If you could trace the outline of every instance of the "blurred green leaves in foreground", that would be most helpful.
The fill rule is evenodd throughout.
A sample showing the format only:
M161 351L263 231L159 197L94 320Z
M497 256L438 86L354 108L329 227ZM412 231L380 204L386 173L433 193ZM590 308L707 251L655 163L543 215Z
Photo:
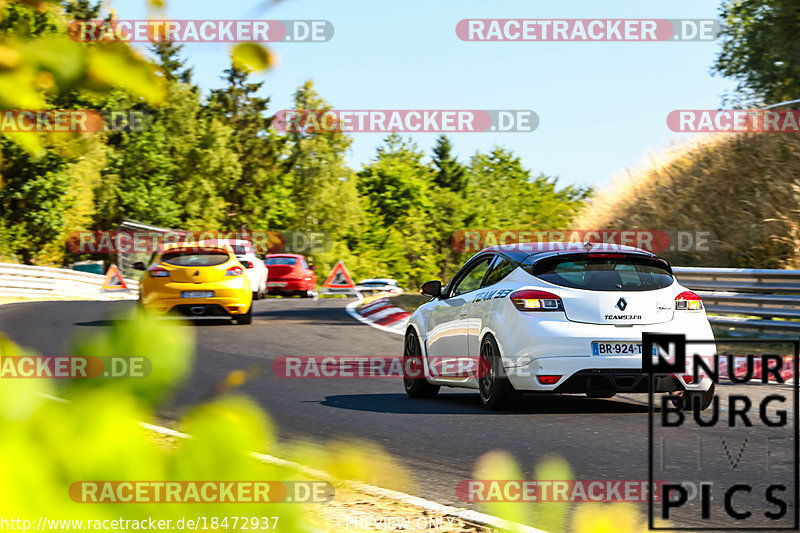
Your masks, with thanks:
M37 525L40 516L50 520L149 520L194 519L198 517L268 517L271 525L277 520L279 532L307 531L305 513L311 512L301 504L217 503L135 503L76 503L68 496L71 484L82 481L284 481L309 480L306 474L254 459L252 452L275 454L325 470L338 478L366 482L408 491L412 486L401 465L376 445L353 441L340 441L327 444L290 443L277 452L274 428L266 415L253 401L234 392L213 396L210 401L193 407L175 426L191 437L184 439L158 437L139 423L154 420L156 406L163 405L191 373L194 356L194 337L190 326L136 312L118 317L98 332L76 338L67 355L149 357L153 370L145 378L106 378L62 380L0 378L0 455L4 458L0 483L0 517L7 519L26 519ZM34 356L38 355L18 347L0 334L0 357ZM79 530L62 526L59 531Z
M163 404L191 373L194 354L192 327L137 313L117 318L99 332L76 338L68 355L149 357L153 371L145 378L66 380L0 378L0 457L4 458L0 483L0 517L27 519L36 524L41 516L51 520L173 520L205 517L278 517L280 532L304 531L304 514L313 510L299 504L217 503L135 503L76 503L69 497L69 486L78 481L281 481L309 479L302 473L254 459L252 452L268 453L326 471L339 479L353 480L413 493L414 485L404 466L375 444L342 440L324 444L303 442L285 444L278 450L272 423L254 401L234 393L217 394L206 403L193 407L176 425L191 438L167 440L140 426L141 422L154 420L156 406ZM638 533L646 530L645 517L633 503L594 504L489 502L482 505L484 511L514 522L531 524L546 531L586 533ZM524 477L510 453L495 451L482 456L475 467L475 480L515 480ZM553 455L538 463L533 476L540 480L573 480L572 470L562 458ZM0 357L32 355L9 341L0 334Z
M141 54L124 43L84 43L76 41L68 35L69 16L58 2L38 2L33 5L25 5L21 2L3 2L0 11L0 109L41 110L75 103L77 94L82 94L84 98L101 95L115 89L123 90L151 105L160 105L166 99L166 83L162 76L157 75L157 68ZM40 153L44 147L45 135L35 132L14 132L5 135L31 153ZM60 137L69 138L70 133L50 133L48 142Z
M140 422L154 419L153 407L166 399L170 391L183 382L191 370L193 351L191 329L148 317L124 318L101 333L76 341L73 355L135 354L149 357L153 363L150 377L135 379L91 379L56 387L56 382L42 379L0 379L0 455L4 458L0 480L0 517L36 520L43 516L49 519L101 520L122 518L130 520L195 518L199 516L278 517L280 531L298 531L303 509L297 504L218 503L214 505L185 503L90 504L72 502L67 491L72 483L79 481L227 481L275 481L303 479L297 473L253 459L251 451L270 451L274 441L272 427L264 413L250 400L237 396L221 396L190 411L178 425L193 437L168 443L141 427ZM0 337L0 356L34 355L22 350ZM55 393L68 401L52 399Z
M158 405L164 401L176 386L181 384L190 373L194 360L194 343L192 329L148 314L138 313L134 316L124 316L119 320L113 320L109 328L101 328L100 332L77 337L70 355L89 357L101 357L119 355L134 357L143 357L149 359L152 367L151 373L145 379L133 377L101 380L74 380L69 383L67 393L71 394L77 390L99 387L118 389L124 394L130 394L147 405Z
M132 98L152 107L162 106L168 98L168 77L153 61L125 42L83 42L78 38L79 32L70 22L102 19L101 3L81 2L1 0L0 5L0 109L39 110L58 108L75 108L76 104L98 103L115 90L123 91ZM244 70L261 71L273 66L277 59L273 52L256 43L241 43L232 49L232 61ZM45 146L58 140L74 137L74 132L3 132L6 136L30 153L41 155Z
M568 532L573 533L642 533L649 531L646 514L633 502L596 503L542 502L525 503L509 501L487 501L480 505L482 511L515 523L530 524L542 530L554 533ZM513 456L506 452L496 451L488 453L479 459L474 472L474 480L524 480L523 475ZM534 481L569 481L575 478L570 466L564 459L556 455L551 455L543 458L534 468ZM668 527L661 521L657 521L659 527Z

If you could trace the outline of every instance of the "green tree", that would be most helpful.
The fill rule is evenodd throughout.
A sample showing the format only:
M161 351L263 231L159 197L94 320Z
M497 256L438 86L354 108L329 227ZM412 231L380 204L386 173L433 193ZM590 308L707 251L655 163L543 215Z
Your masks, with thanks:
M230 68L224 71L225 88L212 90L206 109L210 115L220 117L235 132L228 139L231 149L237 154L241 173L225 192L227 226L237 229L244 225L259 230L280 226L294 215L294 207L291 201L291 187L290 178L278 164L283 146L283 138L277 135L270 127L272 119L267 114L270 99L257 96L263 84L249 82L249 71L237 67L233 61Z
M186 60L179 57L184 46L171 41L168 40L155 42L150 49L155 54L158 59L158 64L167 80L172 81L177 81L187 84L191 84L192 79L193 69L185 66Z
M800 9L800 4L795 0L725 0L720 8L723 25L721 33L722 48L713 67L714 71L738 81L737 95L725 97L727 101L737 105L770 104L800 98Z
M388 275L407 285L418 285L438 272L434 243L437 237L435 230L431 225L430 214L434 205L430 197L433 170L428 165L422 162L423 154L414 143L393 133L386 138L383 145L377 149L377 158L359 172L358 186L365 203L367 215L367 228L357 249L359 253L371 258L377 269L372 275Z
M519 157L504 148L494 147L488 154L478 153L470 161L468 191L469 203L472 207L471 222L482 229L519 229L531 227L538 229L563 229L568 225L591 190L569 186L558 190L557 179L540 174L532 178L530 171L524 168Z
M73 0L66 2L3 2L0 6L0 49L4 50L0 71L0 109L100 109L114 88L121 88L133 99L155 105L164 98L163 80L155 75L155 67L123 43L91 44L76 42L67 35L67 23L73 19L100 18L100 3L83 0ZM91 224L95 209L92 192L99 181L99 170L105 163L105 133L85 134L73 132L4 132L0 144L2 163L0 167L0 246L2 253L25 262L61 262L64 257L64 237L66 232L84 229Z
M167 102L158 108L142 106L120 92L107 104L116 109L145 112L148 117L144 131L127 131L110 134L107 143L112 147L98 192L98 227L105 230L113 227L124 218L132 218L153 224L194 229L218 229L225 221L226 202L225 197L238 182L241 170L238 160L227 141L234 132L219 119L205 113L194 90L188 84L172 81L168 83Z
M464 191L466 184L466 170L464 166L459 163L451 153L452 149L452 144L447 136L442 135L437 138L436 144L433 149L434 156L432 161L437 170L435 176L434 181L438 186L458 192Z
M63 2L63 7L66 17L71 20L79 20L84 21L100 19L102 10L102 1L100 0L93 2L90 0L68 0Z
M292 229L303 230L319 230L333 233L342 238L356 230L363 215L360 208L355 174L346 164L344 157L352 141L350 137L340 131L307 132L303 131L292 131L287 134L286 158L284 165L292 175L292 199L296 210ZM331 108L313 88L313 82L308 81L295 92L294 102L296 110L325 111Z
M439 269L437 277L446 281L464 260L464 255L453 247L453 235L466 229L469 218L469 210L466 198L467 190L467 170L452 154L452 145L446 135L441 135L434 146L432 162L435 168L430 196L433 206L430 213L430 219L433 232L431 236L434 240Z
M33 156L8 139L0 139L3 155L0 167L0 253L16 258L27 264L32 264L43 247L60 235L64 227L63 215L66 209L65 195L69 184L65 171L68 162L54 151L48 150L45 155L38 157Z
M370 212L379 218L384 225L391 226L415 208L429 209L430 203L425 195L430 180L431 168L422 163L423 154L414 142L401 138L397 133L392 133L384 140L384 145L378 148L376 159L367 165L358 173L359 179L358 184L359 190L366 199L370 207Z

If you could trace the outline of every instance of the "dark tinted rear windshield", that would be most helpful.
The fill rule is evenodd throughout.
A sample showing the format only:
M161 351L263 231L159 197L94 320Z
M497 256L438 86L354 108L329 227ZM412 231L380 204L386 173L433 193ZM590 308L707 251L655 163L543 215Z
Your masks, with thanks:
M172 265L190 267L214 266L222 264L229 260L229 254L223 251L205 250L201 252L195 251L177 251L164 253L161 261Z
M269 257L264 260L265 265L295 265L297 261L297 258L287 257Z
M541 260L528 269L535 276L549 283L566 287L589 290L604 291L643 291L659 289L670 286L674 281L666 261L655 258L628 256L621 254L607 254L607 257L588 257L584 254L577 256L558 256Z

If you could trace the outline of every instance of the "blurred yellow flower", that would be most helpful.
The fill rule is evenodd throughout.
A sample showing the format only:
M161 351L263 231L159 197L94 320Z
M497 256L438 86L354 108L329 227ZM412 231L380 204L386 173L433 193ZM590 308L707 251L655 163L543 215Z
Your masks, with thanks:
M11 48L7 46L0 45L0 67L9 68L16 68L19 64L22 56L18 50Z
M37 87L43 90L47 90L55 86L55 82L54 78L51 73L46 71L42 71L37 74L36 78L35 83Z
M586 503L577 507L573 516L573 532L578 533L638 533L647 530L642 517L635 505L628 503L614 503L610 504L594 503Z

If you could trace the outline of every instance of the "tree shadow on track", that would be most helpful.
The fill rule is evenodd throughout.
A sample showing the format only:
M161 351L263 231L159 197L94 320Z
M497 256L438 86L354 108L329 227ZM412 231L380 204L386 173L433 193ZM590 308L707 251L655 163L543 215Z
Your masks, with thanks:
M328 307L309 305L310 300L297 301L297 304L304 304L299 307L287 307L285 303L280 300L275 300L274 302L281 303L283 307L275 308L275 303L271 305L257 303L253 310L254 321L268 321L272 322L285 321L305 322L309 324L363 326L363 324L349 315L343 307ZM230 325L232 320L225 318L214 319L208 318L192 319L195 317L166 317L166 319L181 322L182 319L192 325L203 326ZM110 327L114 322L110 319L101 319L99 320L76 322L74 326L95 327Z
M174 325L187 327L196 326L210 326L233 325L232 320L223 318L219 319L211 319L193 320L190 318L171 318L171 317L164 320L170 320ZM113 320L107 319L99 320L83 322L76 322L74 326L95 327L111 327L116 322L124 321L126 319L117 319Z
M332 325L354 325L363 326L363 324L352 317L342 308L321 308L279 309L269 309L263 310L255 309L253 313L254 318L265 318L275 320L304 321L310 323Z
M415 414L480 414L487 415L528 413L535 414L595 414L648 413L648 406L610 399L590 399L582 396L564 395L522 395L512 410L490 412L483 408L477 393L442 393L435 399L413 399L401 394L361 394L326 396L321 405L335 408L382 413Z

